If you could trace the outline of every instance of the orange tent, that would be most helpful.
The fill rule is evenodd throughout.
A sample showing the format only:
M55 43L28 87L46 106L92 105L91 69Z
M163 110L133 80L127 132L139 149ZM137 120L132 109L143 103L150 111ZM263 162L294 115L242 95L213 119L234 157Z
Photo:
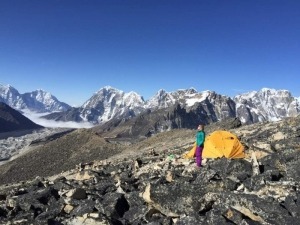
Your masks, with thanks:
M203 158L219 158L223 157L230 158L245 158L244 147L235 135L227 131L220 130L216 131L215 131L206 137L204 145L204 147L202 155ZM193 148L187 153L182 156L185 158L193 158L195 154L196 146L196 144L194 144Z
M194 158L195 156L196 146L196 142L195 142L191 150L188 152L184 154L183 153L183 158Z

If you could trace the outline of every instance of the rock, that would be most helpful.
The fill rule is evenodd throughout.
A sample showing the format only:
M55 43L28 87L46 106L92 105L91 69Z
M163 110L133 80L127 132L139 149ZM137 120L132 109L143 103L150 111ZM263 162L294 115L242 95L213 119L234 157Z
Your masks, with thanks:
M117 219L122 218L125 212L128 211L129 207L128 203L126 199L123 194L115 193L109 193L104 196L103 202L102 202L105 213L107 216L113 219Z
M65 195L68 197L70 197L74 199L79 200L86 199L87 195L86 196L86 191L84 189L80 188L75 188L77 189L74 189L70 191Z
M84 199L86 200L81 201L79 205L74 208L71 213L71 216L83 216L84 214L91 213L94 211L95 203L94 201L89 199Z
M157 146L160 142L155 146L155 152L148 150L153 148L148 141L129 146L142 152L104 161L90 163L64 174L51 178L38 177L33 180L7 186L0 186L0 218L1 224L53 224L58 225L97 224L128 224L137 225L150 224L169 225L198 224L209 225L213 224L266 225L272 224L277 225L299 224L300 218L300 167L299 140L300 116L296 121L288 120L283 122L256 124L247 127L243 126L234 129L247 146L245 159L207 159L205 164L200 169L196 169L194 160L179 159L182 153L192 146L194 137L183 147L164 147L160 153ZM254 143L259 143L259 150L254 148ZM170 143L177 141L178 137L171 139ZM290 137L289 141L284 137Z

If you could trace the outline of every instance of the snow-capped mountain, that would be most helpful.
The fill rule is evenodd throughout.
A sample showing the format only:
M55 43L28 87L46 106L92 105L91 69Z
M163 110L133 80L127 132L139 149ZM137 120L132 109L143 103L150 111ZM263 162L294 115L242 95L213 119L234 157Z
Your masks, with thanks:
M146 101L139 95L134 92L125 93L122 91L112 87L106 86L97 92L79 108L75 109L74 108L66 112L57 113L46 116L43 118L66 121L77 121L75 122L88 121L97 124L105 123L115 118L123 118L125 119L136 116L147 110L154 111L160 109L165 109L173 107L177 104L180 104L182 109L194 111L203 116L203 121L212 122L221 120L228 117L234 117L235 113L235 106L233 100L228 97L217 94L211 91L198 92L193 88L171 92L167 92L161 88L150 100Z
M208 123L220 121L225 119L238 117L244 124L248 124L265 121L274 121L279 120L285 117L293 117L300 114L300 98L293 97L289 91L264 88L259 91L254 91L238 95L233 98L208 90L199 92L194 88L185 89L181 89L172 92L168 92L162 89L157 92L154 96L147 101L144 100L142 96L135 92L130 92L126 93L110 86L105 86L98 91L80 107L74 108L60 101L48 92L41 90L20 94L13 86L0 84L0 102L4 102L13 108L20 111L26 112L30 111L40 113L51 112L49 115L42 117L50 120L63 121L83 122L84 121L96 124L102 124L115 119L122 119L126 120L139 115L144 112L151 113L157 110L165 110L166 114L162 111L161 115L170 115L169 109L174 108L172 112L172 118L180 113L181 118L177 121L185 121L184 124L188 124L187 120L193 120L193 114L197 121ZM188 116L184 116L186 111ZM176 122L176 117L172 119ZM176 113L177 108L180 110ZM180 104L180 107L175 106Z
M281 119L285 117L293 117L299 115L300 111L299 101L291 95L290 91L284 90L277 90L268 88L264 88L259 91L254 91L237 96L233 99L236 103L236 107L237 115L243 123L253 123L265 121L276 121Z
M55 113L42 117L44 118L59 121L72 121L79 122L86 121L91 122L95 124L100 124L108 121L114 118L128 118L133 117L139 114L146 109L144 108L145 102L143 98L135 92L126 93L113 87L107 86L102 88L98 91L79 108L73 108L65 112Z
M152 109L157 109L170 107L177 103L184 102L189 98L193 98L197 93L197 91L193 88L189 88L191 89L185 89L187 90L181 89L180 90L173 92L166 92L166 91L162 89L160 90L151 98L145 103L145 108Z
M176 104L180 104L182 108L184 108L188 111L194 111L203 117L203 121L218 121L230 117L234 117L235 113L235 105L234 101L230 98L226 96L218 94L213 91L206 91L198 92L193 88L184 90L180 89L180 90L172 92L167 92L163 90L159 90L148 102L147 100L145 107L149 109L157 109L168 108Z
M94 122L98 122L107 121L115 117L120 117L118 116L126 117L135 116L139 114L140 112L144 110L144 106L145 102L141 96L134 92L125 93L125 92L119 90L109 86L106 86L97 92L87 101L83 104L80 110L81 113L81 117L85 120Z
M55 97L50 93L42 90L38 90L31 92L20 94L15 88L10 85L0 85L0 102L4 102L13 108L20 111L28 110L39 113L59 111L65 111L71 108L68 104L61 102Z
M289 116L295 116L300 114L299 102L286 90L277 90L265 88L259 91L255 91L234 97L233 99L227 96L219 94L213 91L206 91L198 92L193 88L171 92L167 92L161 88L150 100L146 101L139 95L134 92L125 93L108 85L97 92L79 108L73 108L67 111L49 115L44 118L62 121L74 121L78 122L85 121L93 122L95 124L101 124L117 118L126 119L136 116L143 112L151 113L157 110L168 109L176 105L180 105L180 113L182 117L184 109L189 115L189 119L193 113L197 119L205 123L217 122L229 118L239 117L243 123L248 124L263 121L277 120Z
M11 107L15 109L21 109L25 104L23 99L20 93L15 88L10 85L4 85L0 84L0 102L4 102L5 103Z

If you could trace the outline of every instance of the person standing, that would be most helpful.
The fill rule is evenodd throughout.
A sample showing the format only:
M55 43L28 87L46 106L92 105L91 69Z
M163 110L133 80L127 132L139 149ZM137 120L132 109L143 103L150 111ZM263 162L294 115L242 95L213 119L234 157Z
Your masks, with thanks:
M202 150L203 152L205 138L204 125L200 124L197 129L196 138L196 163L197 167L201 167L202 161Z

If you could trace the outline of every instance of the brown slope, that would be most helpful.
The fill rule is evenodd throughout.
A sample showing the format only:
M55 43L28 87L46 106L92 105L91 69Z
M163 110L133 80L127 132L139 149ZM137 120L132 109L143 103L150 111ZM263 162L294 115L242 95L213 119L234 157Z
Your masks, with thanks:
M90 129L79 129L53 141L46 143L42 146L36 147L27 153L19 157L12 161L0 166L0 185L29 180L38 176L42 177L46 177L58 174L64 171L75 169L80 163L87 163L106 159L119 158L129 158L132 156L143 155L143 153L153 149L158 152L167 152L175 148L184 148L183 151L187 149L193 144L195 131L187 129L178 129L161 133L142 141L129 145L121 141L113 142L114 144L108 142Z
M10 162L0 166L0 184L15 182L31 179L41 175L42 177L54 175L67 170L75 168L80 163L86 163L95 160L102 160L110 157L120 152L120 147L116 145L108 143L103 139L90 130L86 129L78 129L55 140L45 144L42 146L34 147L34 149Z

